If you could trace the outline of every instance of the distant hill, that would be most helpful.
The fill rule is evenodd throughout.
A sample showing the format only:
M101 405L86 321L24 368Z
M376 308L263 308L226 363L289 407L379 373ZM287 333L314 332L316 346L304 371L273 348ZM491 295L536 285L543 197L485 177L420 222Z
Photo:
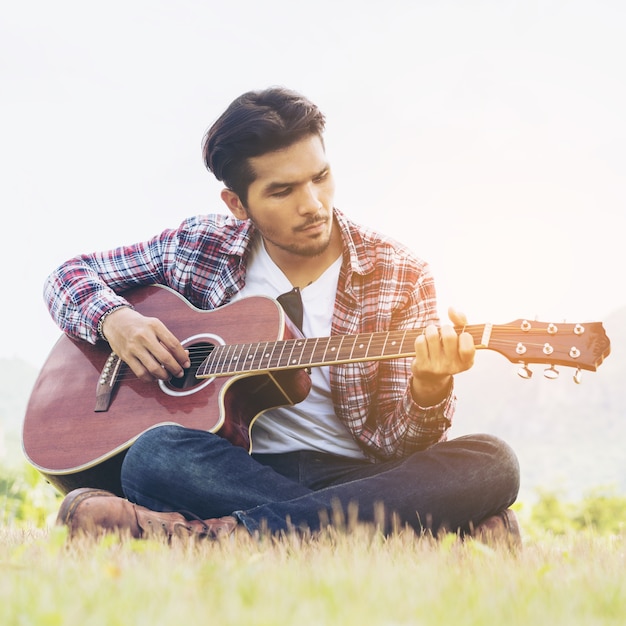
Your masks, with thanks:
M532 380L523 380L516 375L516 367L501 355L487 350L478 352L474 369L457 377L456 388L459 401L451 436L475 432L489 432L502 437L511 444L519 456L522 470L522 499L532 498L538 488L559 491L562 495L576 499L592 488L610 486L626 494L626 307L605 319L604 325L611 342L611 354L596 372L583 372L582 384L576 385L572 380L573 369L563 367L559 380L546 380L542 375L542 366L536 366ZM28 398L38 372L35 368L22 360L0 360L0 426L5 439L0 438L0 462L22 462L21 426Z

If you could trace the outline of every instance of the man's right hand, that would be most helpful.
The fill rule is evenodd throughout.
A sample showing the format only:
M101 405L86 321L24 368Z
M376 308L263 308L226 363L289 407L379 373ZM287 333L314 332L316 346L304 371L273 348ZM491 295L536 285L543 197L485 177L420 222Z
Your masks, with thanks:
M131 369L138 378L146 382L151 382L157 379L168 380L171 376L182 377L185 369L191 366L188 352L176 338L159 319L144 316L130 307L122 307L109 314L104 321L101 329L112 349Z

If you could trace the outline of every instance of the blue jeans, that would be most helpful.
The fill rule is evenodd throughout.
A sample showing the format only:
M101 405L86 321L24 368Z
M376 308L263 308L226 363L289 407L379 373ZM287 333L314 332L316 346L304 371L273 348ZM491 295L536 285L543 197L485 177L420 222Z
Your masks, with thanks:
M506 443L491 435L470 435L440 443L402 459L375 463L308 451L271 455L249 454L216 434L169 425L152 429L141 435L129 450L123 463L121 476L124 493L129 500L153 510L176 511L203 519L233 515L251 532L264 529L273 533L301 528L317 531L325 519L335 520L337 512L358 511L358 521L379 523L387 534L397 525L409 525L417 531L428 530L435 533L443 529L465 532L485 518L506 508L515 501L519 487L519 465L514 453Z

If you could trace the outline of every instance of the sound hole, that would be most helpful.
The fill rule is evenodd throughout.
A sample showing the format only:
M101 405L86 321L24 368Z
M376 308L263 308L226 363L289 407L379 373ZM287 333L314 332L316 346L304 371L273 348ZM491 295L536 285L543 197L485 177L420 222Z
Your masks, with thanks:
M180 378L172 377L168 382L168 386L177 390L185 390L190 389L207 381L203 379L197 379L196 374L197 370L214 348L214 344L206 342L203 342L185 346L189 351L191 366L184 370L184 376Z

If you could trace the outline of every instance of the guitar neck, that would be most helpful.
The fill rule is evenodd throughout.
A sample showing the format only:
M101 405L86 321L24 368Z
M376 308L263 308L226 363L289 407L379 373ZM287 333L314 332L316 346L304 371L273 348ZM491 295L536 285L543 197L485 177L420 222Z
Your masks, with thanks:
M282 369L296 369L368 361L393 359L415 356L414 346L416 338L424 332L419 328L401 331L365 333L353 335L340 335L316 338L300 338L248 344L224 345L216 346L198 369L196 376L202 378L260 372ZM475 325L461 329L471 334L477 347L487 347L492 325Z
M257 343L220 345L214 346L195 374L199 378L205 378L288 369L298 369L367 361L384 360L415 356L415 339L422 334L423 329L411 329L316 338L297 338ZM537 363L551 366L560 365L595 371L610 352L610 342L600 321L582 324L550 323L519 319L507 324L501 325L485 324L457 327L456 332L469 332L477 349L491 349L501 354L513 363Z

